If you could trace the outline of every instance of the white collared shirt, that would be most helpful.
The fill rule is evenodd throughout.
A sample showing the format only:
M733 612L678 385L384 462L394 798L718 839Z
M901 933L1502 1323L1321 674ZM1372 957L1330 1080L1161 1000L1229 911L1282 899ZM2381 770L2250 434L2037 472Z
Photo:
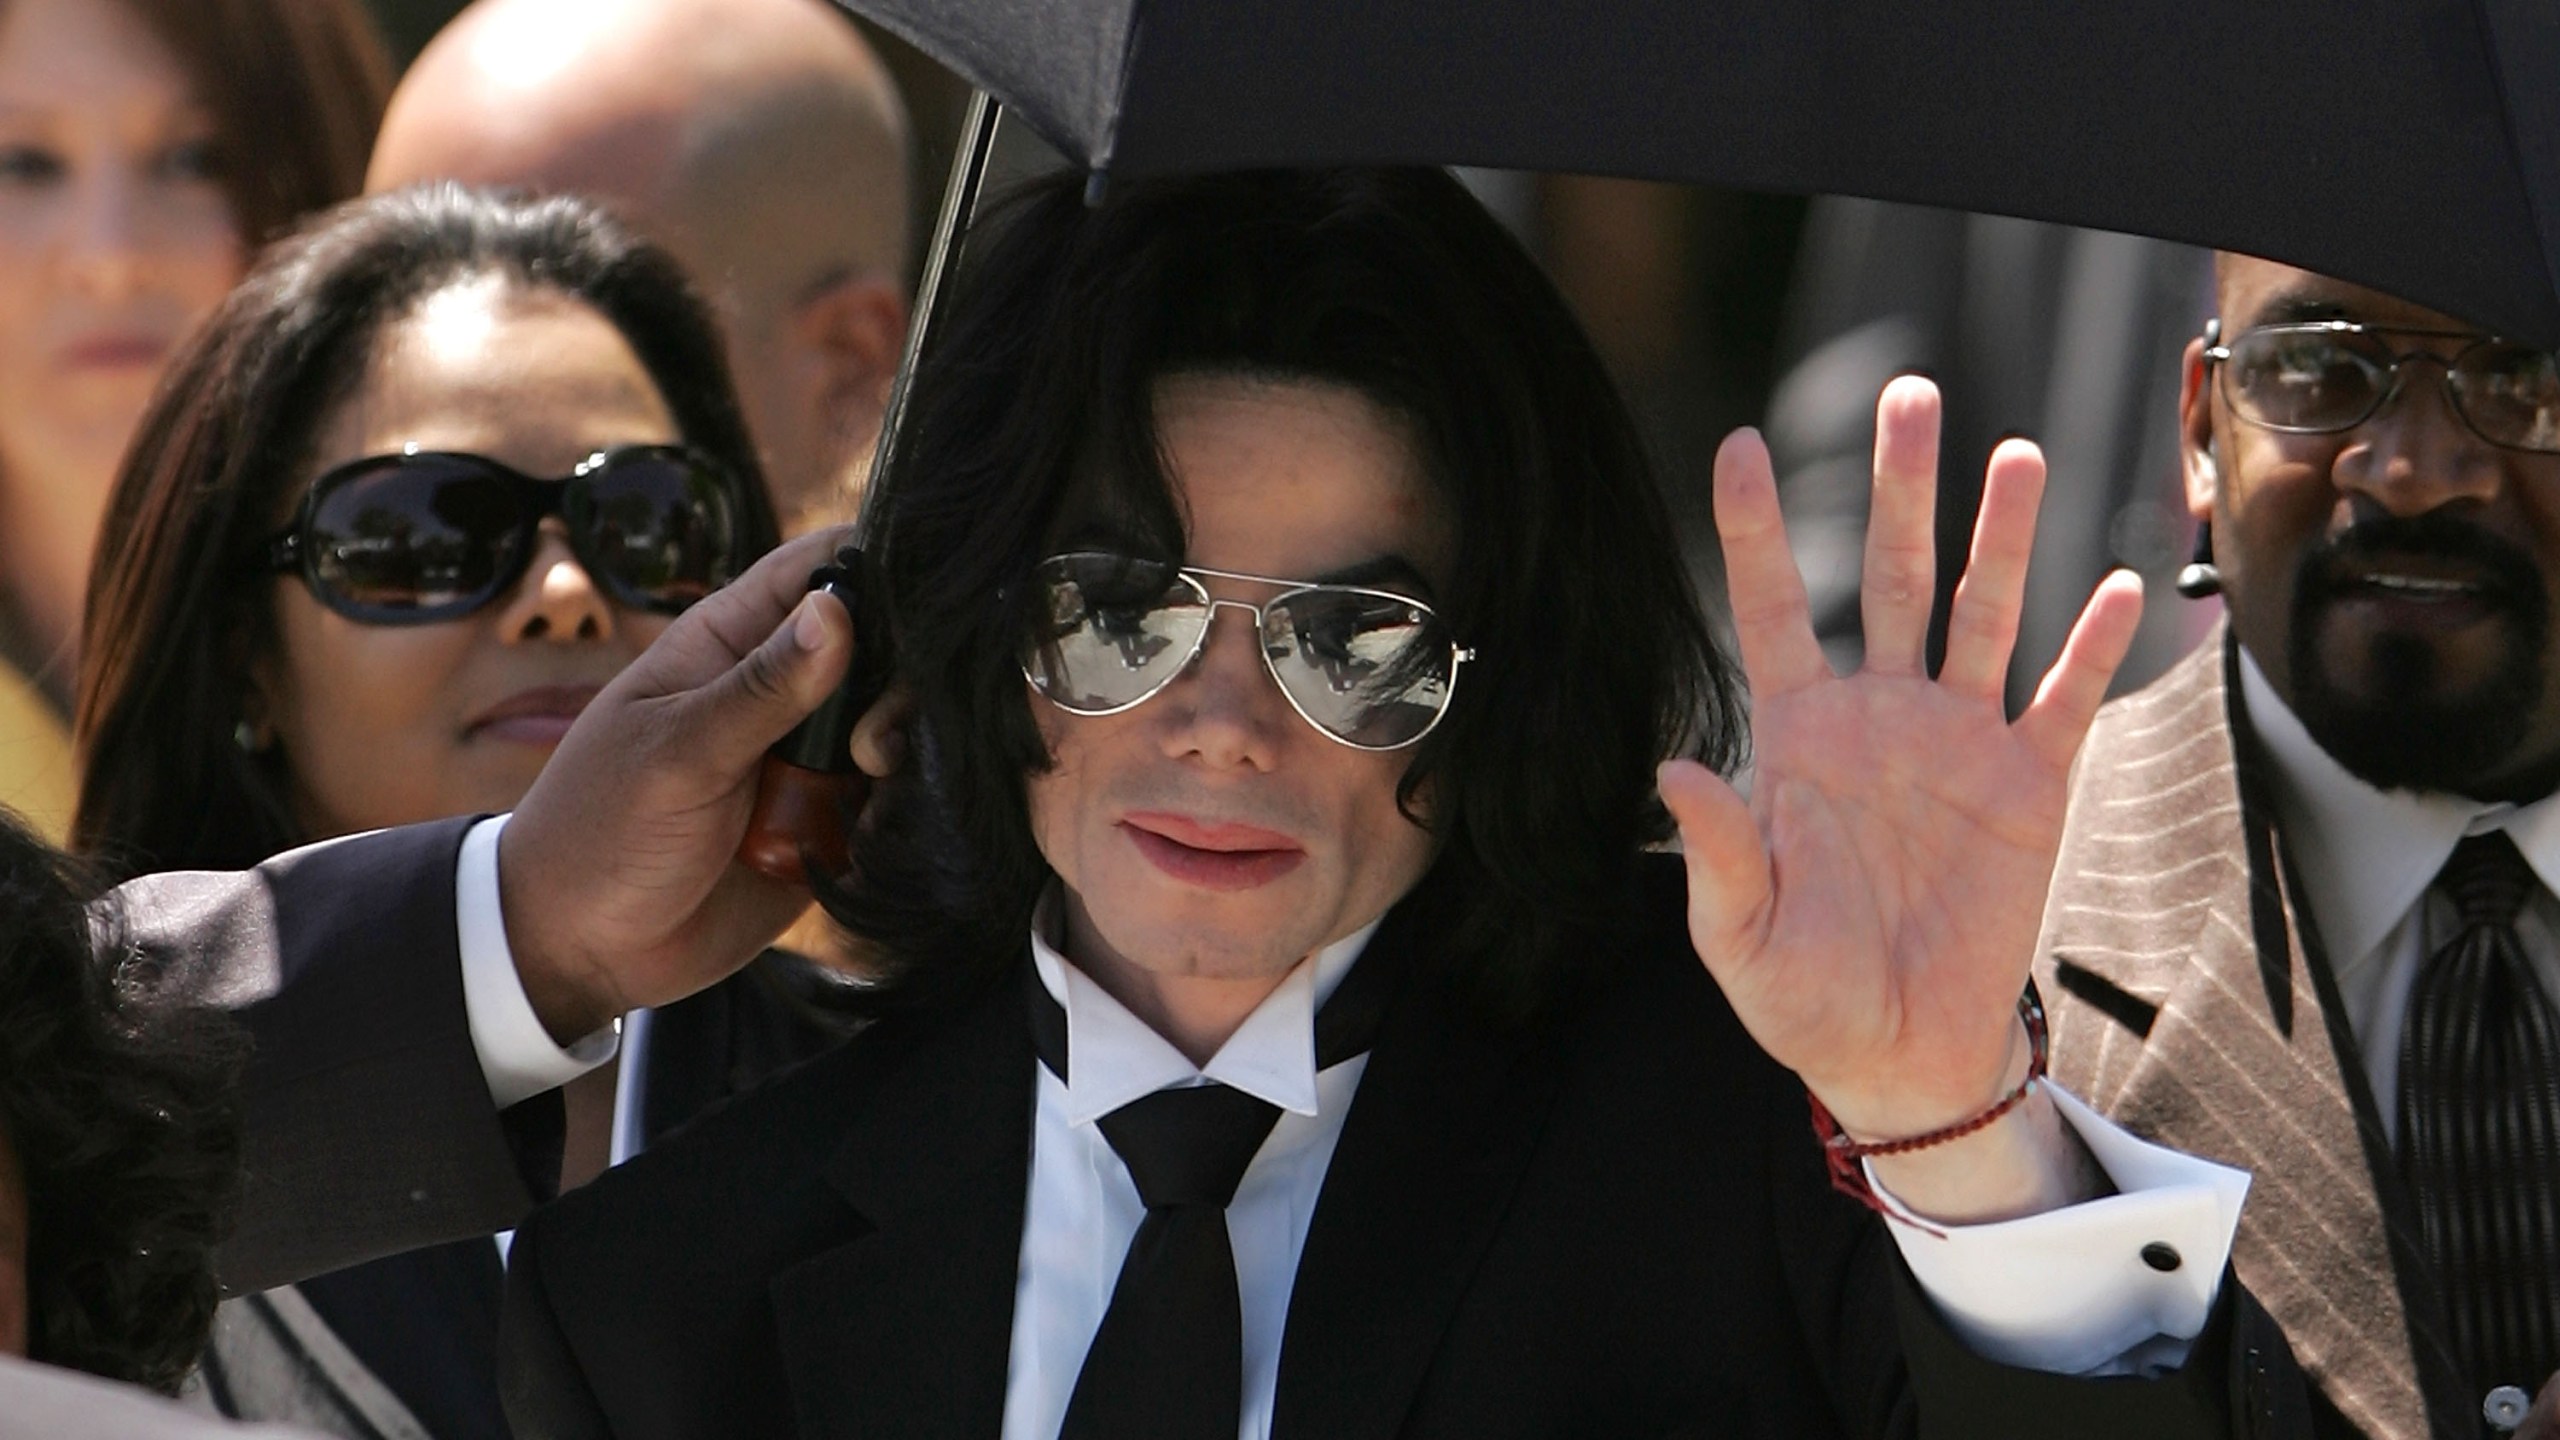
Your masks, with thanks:
M2479 801L2450 793L2378 789L2350 773L2322 748L2280 698L2245 646L2240 653L2240 673L2249 724L2273 761L2277 815L2343 1002L2387 1135L2396 1140L2398 1066L2407 1006L2421 963L2450 934L2455 918L2451 902L2429 888L2460 839L2504 828L2542 884L2516 921L2520 939L2547 996L2560 997L2560 794L2522 805Z
M1218 1081L1267 1101L1282 1112L1228 1207L1227 1220L1236 1262L1245 1352L1240 1436L1269 1436L1282 1336L1298 1260L1327 1169L1367 1057L1356 1056L1319 1073L1314 1050L1314 1017L1376 930L1376 921L1297 966L1204 1066L1197 1066L1062 957L1050 939L1055 893L1035 925L1031 952L1040 981L1066 1012L1069 1080L1062 1082L1044 1065L1038 1067L1032 1170L1019 1264L1002 1432L1006 1440L1054 1440L1144 1208L1128 1170L1097 1127L1102 1115L1158 1089Z
M1038 979L1066 1012L1070 1080L1038 1067L1031 1174L1019 1260L1002 1432L1003 1440L1053 1440L1144 1209L1128 1171L1095 1123L1115 1107L1160 1088L1220 1081L1265 1099L1283 1111L1226 1212L1237 1265L1244 1351L1240 1440L1269 1440L1285 1319L1309 1222L1367 1057L1315 1070L1313 1017L1374 933L1376 922L1299 964L1204 1067L1197 1067L1060 954L1053 940L1054 897L1043 904L1030 945ZM2177 1364L2207 1318L2248 1184L2246 1174L2140 1142L2059 1093L2063 1111L2123 1193L2030 1219L1930 1233L1900 1224L1888 1226L1920 1282L1960 1337L1989 1358L2066 1373L2116 1373ZM2150 1243L2171 1243L2188 1262L2165 1275L2139 1259Z

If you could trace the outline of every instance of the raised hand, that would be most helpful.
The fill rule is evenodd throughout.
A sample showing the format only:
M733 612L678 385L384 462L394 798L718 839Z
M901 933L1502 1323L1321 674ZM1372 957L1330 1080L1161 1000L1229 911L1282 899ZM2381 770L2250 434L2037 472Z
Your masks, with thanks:
M1691 939L1758 1043L1799 1075L1853 1138L1870 1142L1921 1135L1981 1114L2021 1082L2029 1057L2015 1007L2030 965L2063 821L2068 770L2140 619L2140 581L2121 571L2099 586L2033 701L2013 724L2002 705L2045 468L2034 445L2007 441L1991 457L1968 567L1956 595L1941 673L1928 676L1924 650L1934 588L1934 517L1940 398L1928 381L1904 376L1879 398L1873 502L1861 586L1866 659L1856 675L1835 676L1819 648L1785 535L1768 455L1756 433L1736 432L1716 457L1715 494L1741 658L1751 686L1755 768L1748 800L1704 767L1677 761L1662 768L1660 787L1681 828L1689 880ZM2041 1095L1977 1138L1879 1164L1879 1173L1906 1203L1951 1220L2020 1213L2069 1200L2076 1152Z
M838 531L803 537L778 548L734 582L689 609L590 703L521 803L499 843L502 899L510 945L533 1006L555 1038L570 1040L637 1006L668 1003L709 985L742 965L809 905L808 893L732 863L754 801L757 774L767 748L824 699L850 665L855 638L841 604L807 591L808 577L845 537ZM895 742L875 725L855 737L855 760L872 774L885 774L896 763Z

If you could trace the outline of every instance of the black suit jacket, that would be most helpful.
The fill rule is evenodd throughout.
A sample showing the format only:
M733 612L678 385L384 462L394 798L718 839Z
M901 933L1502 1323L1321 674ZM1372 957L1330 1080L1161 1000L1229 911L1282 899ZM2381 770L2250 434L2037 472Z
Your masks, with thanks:
M1409 916L1392 916L1361 963L1407 965L1409 979L1383 1024L1312 1219L1286 1324L1274 1426L1282 1440L1537 1436L2123 1435L2294 1434L2301 1392L2280 1341L2233 1283L2186 1369L2162 1380L2073 1381L1996 1366L1964 1352L1910 1287L1879 1220L1828 1189L1795 1081L1753 1045L1687 948L1676 864L1652 872L1642 932L1587 957L1593 983L1535 1024L1498 1025L1466 1003ZM509 1277L501 1387L520 1440L725 1436L994 1437L999 1429L1030 1148L1034 1074L1024 992L1018 980L948 1014L892 1021L548 1209L518 1232Z
M557 1185L561 1117L556 1092L498 1111L470 1038L459 965L455 880L460 843L476 816L366 834L285 853L244 872L165 872L128 881L92 907L124 952L119 981L167 1001L225 1007L247 1027L254 1045L243 1085L245 1187L239 1225L218 1259L226 1291L251 1293L398 1252L509 1229ZM648 1140L834 1042L802 967L759 964L659 1013L643 1112Z
M254 1292L393 1252L509 1228L548 1190L543 1165L556 1180L560 1121L556 1094L498 1113L470 1039L461 990L454 873L468 818L385 831L286 853L245 872L176 872L142 877L112 891L92 912L118 929L126 954L121 981L171 1000L223 1006L244 1021L255 1043L243 1090L245 1188L239 1226L217 1259L223 1283L231 1293Z

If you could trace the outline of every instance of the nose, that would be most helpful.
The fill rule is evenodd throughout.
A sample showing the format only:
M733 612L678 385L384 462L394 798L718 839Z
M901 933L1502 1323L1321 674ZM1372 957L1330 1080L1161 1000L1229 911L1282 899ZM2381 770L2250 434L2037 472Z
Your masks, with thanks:
M1162 743L1167 756L1196 760L1214 770L1248 769L1265 773L1274 768L1286 743L1287 726L1296 722L1262 658L1259 626L1249 608L1229 602L1216 605L1200 651L1162 697Z
M136 178L125 166L93 165L80 168L73 203L63 225L61 258L67 284L97 301L118 301L131 297L140 282L146 244L143 198Z
M2454 409L2440 356L2435 365L2422 358L2403 369L2396 389L2374 416L2350 433L2332 465L2333 480L2342 492L2362 498L2403 519L2461 500L2485 502L2495 498L2506 478L2506 452L2477 436Z
M608 640L616 633L612 603L575 555L561 521L549 517L537 529L534 553L524 575L503 599L495 621L502 639L511 644L546 640L558 643Z

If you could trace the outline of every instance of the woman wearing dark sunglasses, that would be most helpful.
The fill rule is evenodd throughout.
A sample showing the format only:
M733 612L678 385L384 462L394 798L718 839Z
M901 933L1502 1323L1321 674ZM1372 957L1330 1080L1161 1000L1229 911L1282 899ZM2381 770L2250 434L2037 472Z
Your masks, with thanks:
M334 211L264 257L184 355L147 415L113 496L90 600L77 714L84 764L74 841L114 873L242 866L297 845L359 830L513 807L581 707L681 611L774 543L776 521L708 318L670 259L581 200L522 201L443 185L365 200ZM206 1368L209 1393L228 1411L362 1435L502 1436L493 1372L499 1253L480 1239L376 1263L228 1305ZM563 1183L574 1184L711 1101L831 1042L837 1033L814 1002L829 983L807 963L774 953L731 981L625 1032L627 1084L602 1071L568 1090Z

